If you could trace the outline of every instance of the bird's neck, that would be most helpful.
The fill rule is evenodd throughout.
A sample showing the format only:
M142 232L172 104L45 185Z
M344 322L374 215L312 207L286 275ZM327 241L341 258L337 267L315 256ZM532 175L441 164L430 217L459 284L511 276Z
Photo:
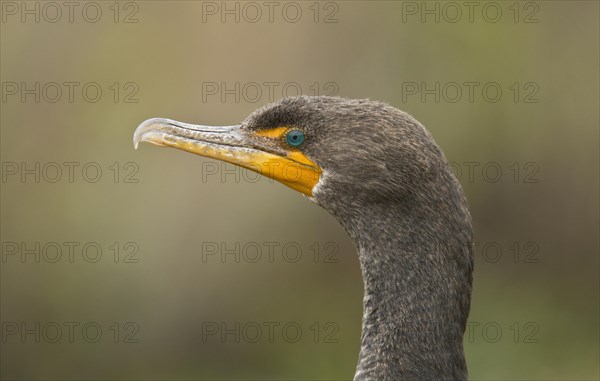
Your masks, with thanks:
M363 317L360 354L355 380L438 379L465 379L467 375L462 339L470 306L472 260L470 218L467 210L456 210L451 213L433 213L429 210L410 209L405 210L389 205L370 205L370 211L353 217L352 226L345 226L356 242L364 283ZM369 220L368 216L377 216L377 221Z

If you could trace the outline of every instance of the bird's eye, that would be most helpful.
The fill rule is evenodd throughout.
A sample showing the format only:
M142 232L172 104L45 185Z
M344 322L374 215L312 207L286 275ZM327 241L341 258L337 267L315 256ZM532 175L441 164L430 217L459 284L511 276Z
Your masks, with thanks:
M305 139L305 135L303 131L299 130L290 130L290 131L286 133L286 142L293 147L297 147L301 145L304 141Z

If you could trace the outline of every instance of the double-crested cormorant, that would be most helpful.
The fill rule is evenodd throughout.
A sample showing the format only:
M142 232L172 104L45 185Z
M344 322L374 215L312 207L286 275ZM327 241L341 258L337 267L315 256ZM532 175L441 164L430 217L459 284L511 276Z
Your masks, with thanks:
M282 99L257 110L238 126L210 127L157 118L144 121L134 133L134 145L144 141L226 161L250 169L277 180L301 193L333 214L353 239L357 248L364 284L364 296L361 345L355 380L467 379L467 371L462 340L470 307L473 262L471 221L465 197L442 152L425 128L411 116L386 104L367 100L352 100L335 97L318 97L301 96Z

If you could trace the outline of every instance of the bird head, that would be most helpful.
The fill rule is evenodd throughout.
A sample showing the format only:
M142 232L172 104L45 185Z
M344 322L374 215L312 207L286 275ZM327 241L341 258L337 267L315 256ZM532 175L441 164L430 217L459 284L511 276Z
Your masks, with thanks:
M170 147L235 164L276 180L303 194L333 214L356 242L365 288L362 343L357 378L390 379L416 378L435 379L450 375L454 379L466 378L466 366L461 341L469 311L472 277L472 232L466 200L441 151L423 126L409 115L388 105L368 100L302 96L282 99L258 109L239 125L223 127L194 125L158 118L144 121L134 133L134 146L143 141Z
M427 191L427 187L445 161L442 153L426 130L411 116L386 104L368 100L353 100L336 97L314 96L301 96L282 99L258 109L239 125L218 127L189 124L167 119L155 118L143 122L134 132L135 148L141 141L175 148L203 156L221 160L249 169L276 180L305 195L313 201L334 213L340 201L357 205L388 200L395 202L416 193Z

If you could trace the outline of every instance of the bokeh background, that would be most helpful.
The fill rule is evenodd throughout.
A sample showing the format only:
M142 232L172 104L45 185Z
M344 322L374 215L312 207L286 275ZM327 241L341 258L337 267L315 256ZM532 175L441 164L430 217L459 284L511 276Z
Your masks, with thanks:
M2 83L1 124L1 379L352 379L358 355L363 286L353 244L333 217L283 185L186 153L144 145L134 151L131 136L138 123L154 115L196 123L223 125L238 123L256 108L285 95L319 94L382 100L411 113L430 130L453 164L469 199L477 240L473 303L465 343L471 379L599 379L599 321L599 5L596 1L476 2L471 15L463 3L378 1L265 3L180 1L74 2L72 10L60 3L2 1L0 74Z

